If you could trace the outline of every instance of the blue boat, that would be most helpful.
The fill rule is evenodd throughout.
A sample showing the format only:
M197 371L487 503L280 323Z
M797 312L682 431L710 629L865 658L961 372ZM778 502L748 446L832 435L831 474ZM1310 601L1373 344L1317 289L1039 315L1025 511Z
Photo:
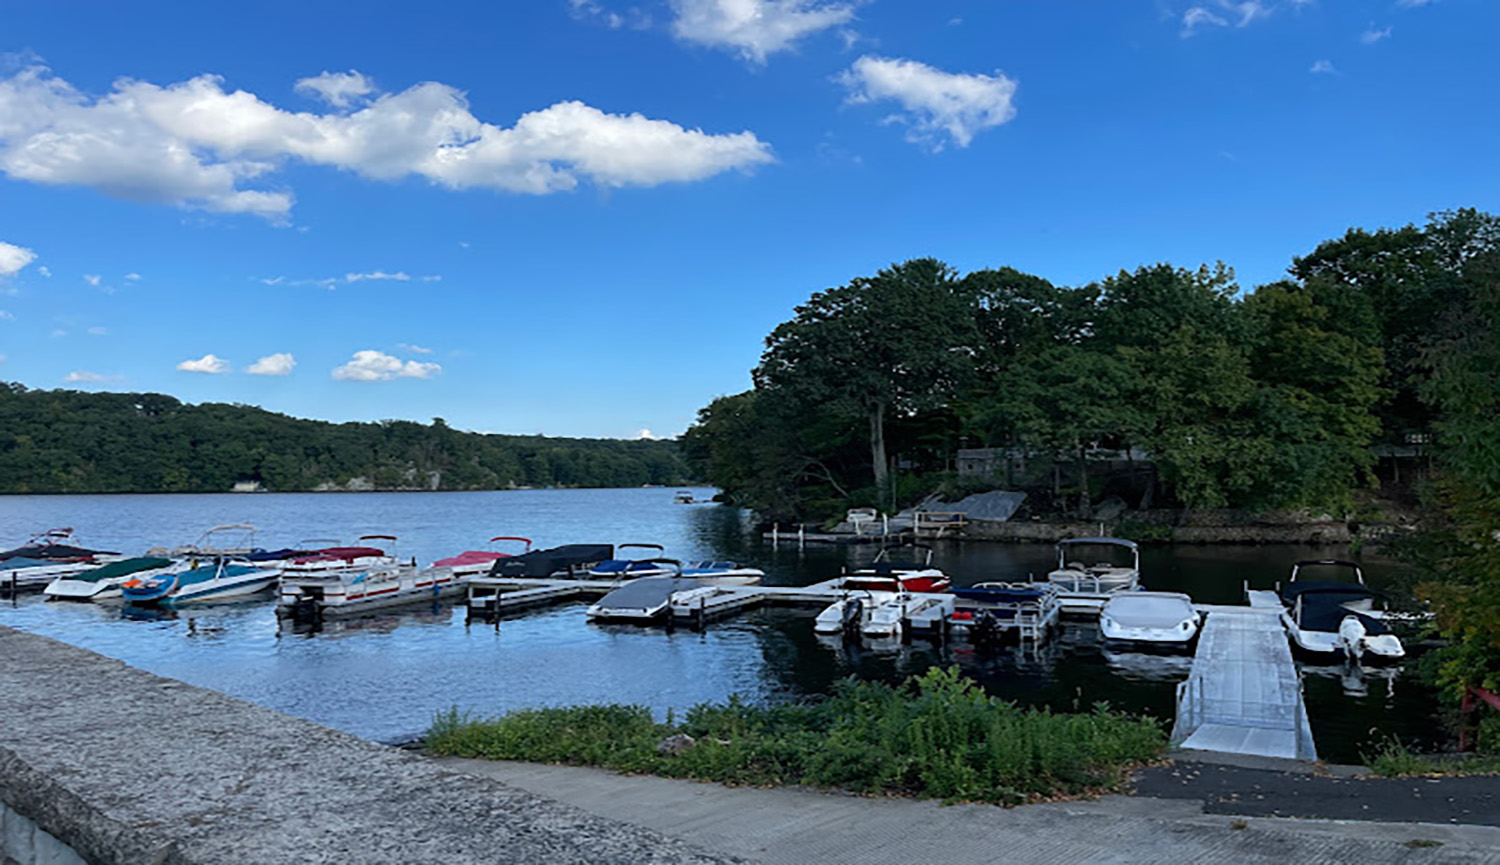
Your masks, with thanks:
M171 606L188 603L204 602L252 594L270 588L280 576L279 570L220 560L211 564L153 576L126 584L121 588L124 599L128 604Z

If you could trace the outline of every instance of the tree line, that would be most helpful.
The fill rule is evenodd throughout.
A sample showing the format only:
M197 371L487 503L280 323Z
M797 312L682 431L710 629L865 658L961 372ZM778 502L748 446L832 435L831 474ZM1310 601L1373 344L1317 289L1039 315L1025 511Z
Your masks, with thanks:
M0 383L0 493L227 492L238 482L255 482L272 491L300 491L320 488L483 490L526 486L617 487L682 484L688 473L674 442L578 439L480 434L455 430L438 417L430 424L393 420L371 423L334 423L294 418L246 405L211 403L189 405L170 396L151 393L90 393L66 390L32 390L19 383Z
M957 447L992 447L1023 458L1027 468L1011 484L1038 488L1037 499L1058 513L1084 513L1107 490L1088 472L1092 454L1144 454L1133 485L1118 488L1131 506L1270 508L1301 506L1346 513L1355 491L1372 482L1373 444L1427 441L1448 409L1434 386L1434 351L1466 314L1500 249L1500 218L1473 209L1434 214L1426 225L1346 233L1293 260L1286 278L1245 292L1224 264L1188 269L1158 263L1071 288L1007 267L962 274L933 258L908 261L814 294L769 335L750 390L713 400L682 440L692 467L736 501L777 519L822 519L850 505L905 505L949 481Z

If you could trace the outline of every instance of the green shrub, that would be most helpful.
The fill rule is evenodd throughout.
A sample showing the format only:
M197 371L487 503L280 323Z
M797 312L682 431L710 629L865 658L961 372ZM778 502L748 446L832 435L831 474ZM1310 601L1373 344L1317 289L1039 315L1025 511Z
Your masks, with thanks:
M755 785L800 784L862 792L1016 804L1033 799L1121 788L1131 768L1161 755L1166 739L1157 721L1116 712L1102 703L1086 714L1061 714L1021 708L989 695L955 669L933 669L898 686L846 679L829 698L810 705L753 705L736 697L692 708L680 723L656 724L645 707L614 706L529 710L479 722L453 711L438 715L428 735L428 750L438 754L592 765L623 771ZM697 745L675 756L657 753L656 744L676 732L693 736Z

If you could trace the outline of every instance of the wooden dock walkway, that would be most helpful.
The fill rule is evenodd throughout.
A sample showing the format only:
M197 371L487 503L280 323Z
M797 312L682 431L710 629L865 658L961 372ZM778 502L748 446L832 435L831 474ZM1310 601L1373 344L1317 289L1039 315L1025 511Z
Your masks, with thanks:
M1271 592L1250 592L1250 607L1212 607L1200 635L1190 677L1178 686L1176 723L1172 735L1173 744L1185 749L1316 761L1317 757L1303 698L1302 686L1280 618L1281 603Z

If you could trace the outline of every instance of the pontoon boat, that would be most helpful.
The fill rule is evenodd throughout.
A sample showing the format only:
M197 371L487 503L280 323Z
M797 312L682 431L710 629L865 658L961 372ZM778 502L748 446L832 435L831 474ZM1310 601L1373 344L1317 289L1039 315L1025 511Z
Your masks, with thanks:
M1089 537L1063 540L1057 544L1058 568L1048 574L1048 581L1057 587L1061 593L1063 613L1087 613L1100 609L1108 599L1118 592L1133 591L1139 588L1140 570L1140 555L1138 545L1133 541L1107 537ZM1120 561L1124 556L1122 551L1129 553L1129 564ZM1093 563L1087 561L1092 555Z

